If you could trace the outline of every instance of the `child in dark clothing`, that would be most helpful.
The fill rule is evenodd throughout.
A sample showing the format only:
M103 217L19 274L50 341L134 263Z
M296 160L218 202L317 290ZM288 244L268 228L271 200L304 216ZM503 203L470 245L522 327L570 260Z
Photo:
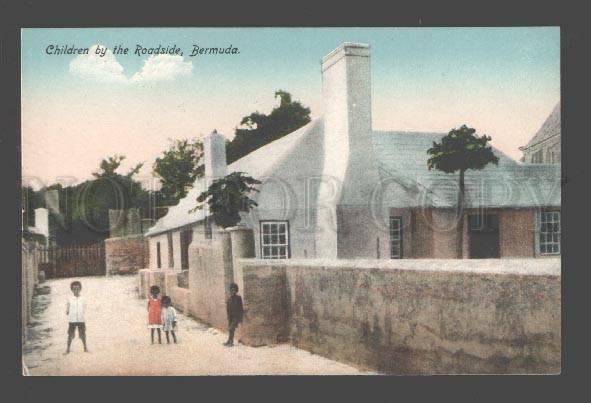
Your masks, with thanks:
M229 347L233 346L234 335L235 331L238 326L242 321L244 312L243 307L242 298L238 294L239 289L237 284L233 283L230 286L230 291L231 295L227 302L227 313L229 328L229 336L228 340L224 345Z

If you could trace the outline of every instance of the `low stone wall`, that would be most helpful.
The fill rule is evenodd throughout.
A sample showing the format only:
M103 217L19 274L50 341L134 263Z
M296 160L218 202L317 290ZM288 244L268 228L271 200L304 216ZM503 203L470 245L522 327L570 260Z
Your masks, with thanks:
M40 262L38 246L34 241L28 241L23 239L21 246L21 299L22 317L21 321L22 331L22 340L25 341L27 334L27 326L31 319L32 301L36 285L38 284L38 266Z
M169 288L167 296L168 294L172 301L173 306L178 310L183 313L188 314L189 312L190 292L188 289L176 286Z
M303 260L275 261L246 259L240 261L243 285L243 294L247 315L241 334L241 341L255 345L275 343L285 338L298 347L340 361L390 374L506 374L511 373L558 374L561 366L560 289L560 259L446 260L363 261L359 260Z
M148 298L149 294L150 287L154 285L158 286L161 290L162 295L165 291L165 272L160 270L143 269L138 272L138 293L140 298Z
M228 286L233 281L232 266L232 260L229 233L220 233L216 240L209 242L201 242L193 241L189 248L189 286L190 294L189 311L191 315L209 325L223 330L227 329L226 306L226 300L228 296Z
M271 345L287 341L289 337L289 299L287 293L288 287L285 267L243 265L242 279L243 287L241 292L246 313L243 323L238 329L237 338L242 343L253 346Z
M142 234L123 237L105 239L105 252L106 270L107 274L129 274L136 273L148 265L148 243L146 238Z

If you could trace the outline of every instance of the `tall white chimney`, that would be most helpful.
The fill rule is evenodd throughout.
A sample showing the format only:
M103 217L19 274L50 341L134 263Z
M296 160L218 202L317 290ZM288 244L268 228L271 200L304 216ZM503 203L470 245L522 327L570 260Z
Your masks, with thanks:
M325 174L341 180L343 184L343 204L357 204L364 201L377 176L373 161L374 157L372 139L370 49L369 45L345 42L322 59L322 77L325 147L327 158L325 162Z
M324 111L323 117L324 127L324 160L323 179L319 191L319 204L324 207L317 212L317 224L318 230L315 239L319 257L336 258L350 258L355 257L376 258L376 239L379 235L373 219L373 212L378 206L372 206L372 194L380 184L372 142L370 49L368 44L344 43L323 58L321 68Z
M204 151L204 162L205 170L204 174L208 185L214 180L225 176L227 171L225 137L218 133L215 130L203 139Z

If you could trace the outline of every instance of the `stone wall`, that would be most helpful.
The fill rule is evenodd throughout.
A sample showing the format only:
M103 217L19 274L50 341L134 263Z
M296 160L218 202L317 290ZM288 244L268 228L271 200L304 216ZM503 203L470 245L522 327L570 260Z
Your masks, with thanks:
M250 344L272 344L287 337L296 346L327 357L361 367L393 374L503 374L512 373L555 374L560 372L561 358L560 295L560 259L447 260L365 261L308 260L272 261L240 259L247 318L241 332L241 341Z
M139 209L135 208L121 210L109 209L108 213L109 219L109 223L110 237L116 238L142 234L142 225L143 221Z
M22 318L21 322L22 330L22 339L25 340L27 335L27 326L30 321L31 317L32 301L35 287L38 283L38 266L40 262L39 250L36 242L22 239L22 243L21 252L22 252L21 259L21 298Z
M212 326L221 329L227 329L226 308L225 306L229 284L233 281L231 248L229 233L222 233L210 242L199 242L194 239L189 248L189 286L190 292L189 311L191 315Z
M166 291L168 291L167 295L171 298L173 306L177 308L181 313L189 314L189 307L191 295L190 291L188 289L176 286L172 286Z
M164 271L157 270L143 269L138 271L138 293L140 298L146 298L150 295L149 291L151 286L155 285L161 288L161 292L165 287L165 281L164 279L165 275Z
M126 274L135 273L139 270L145 268L148 264L149 253L148 252L148 244L146 239L142 234L116 238L109 238L105 240L105 252L106 270L107 274Z
M253 346L270 345L288 341L289 337L288 323L289 319L289 301L287 290L285 267L261 266L254 266L244 265L242 273L242 280L243 286L241 293L246 313L242 325L238 328L237 339L242 343Z

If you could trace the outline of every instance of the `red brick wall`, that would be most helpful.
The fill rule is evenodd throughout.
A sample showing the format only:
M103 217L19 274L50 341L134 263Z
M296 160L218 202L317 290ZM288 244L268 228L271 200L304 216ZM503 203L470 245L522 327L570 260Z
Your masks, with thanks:
M413 258L428 258L432 257L433 251L433 232L431 227L432 223L432 211L427 209L418 209L412 211L412 222L411 226L412 230L412 241L413 243L412 248Z
M503 210L499 212L500 249L500 253L501 257L534 257L535 237L535 210L531 209L518 209L514 210Z
M117 238L110 238L105 240L105 248L106 270L108 274L120 274L135 273L139 270L148 266L148 244L147 239L140 235Z

